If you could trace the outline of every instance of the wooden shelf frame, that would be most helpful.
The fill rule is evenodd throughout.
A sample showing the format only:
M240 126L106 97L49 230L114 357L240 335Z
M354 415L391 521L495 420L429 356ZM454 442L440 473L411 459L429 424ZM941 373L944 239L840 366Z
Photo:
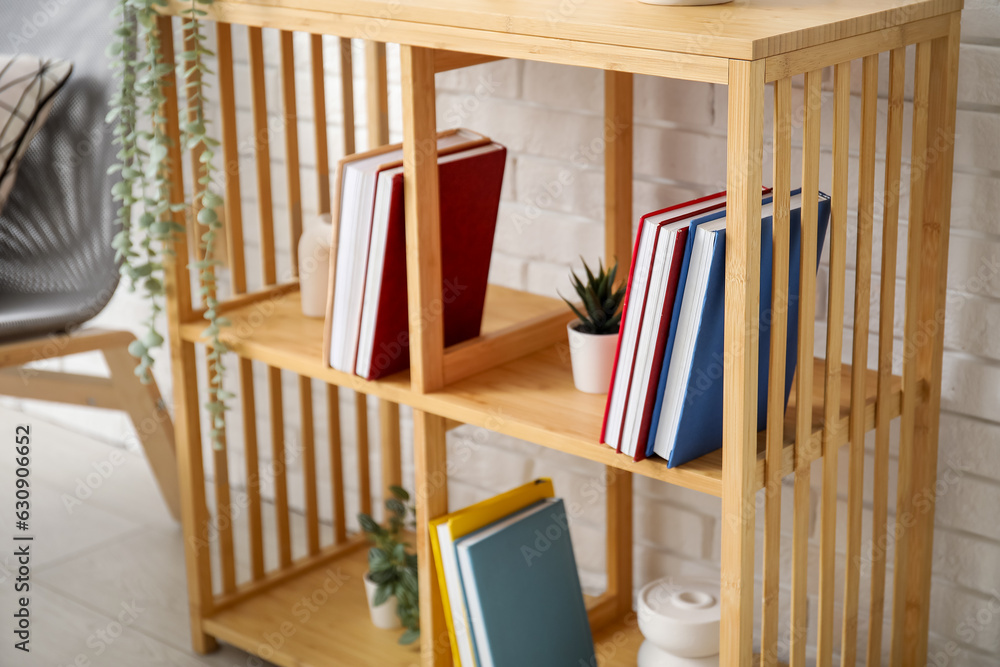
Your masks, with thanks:
M655 460L634 463L596 443L596 422L604 399L574 394L560 346L567 314L540 297L492 288L482 338L445 350L440 318L429 317L410 331L411 371L372 383L322 366L314 324L297 315L297 286L274 281L273 264L264 291L247 294L245 281L223 307L235 324L223 338L240 359L241 399L253 414L251 364L269 368L273 444L281 441L281 371L297 373L303 393L313 379L327 383L329 430L339 431L338 386L357 391L357 416L365 415L365 395L381 398L382 483L400 479L398 403L413 406L422 632L421 665L451 664L425 524L448 510L445 432L457 423L474 424L606 465L608 588L589 605L593 628L625 639L613 656L598 650L602 665L633 664L639 638L632 614L632 474L637 474L722 497L722 666L777 665L781 481L794 477L790 666L804 667L807 630L808 520L812 463L822 466L818 664L832 664L834 632L842 632L844 665L856 657L859 572L849 565L843 592L843 628L834 628L837 461L843 447L849 459L847 554L860 553L864 434L875 430L874 541L886 533L889 423L902 417L897 514L903 517L934 486L953 152L953 141L933 142L954 136L960 0L804 0L790 13L782 0L737 7L655 9L600 0L549 22L556 0L513 0L504 14L489 0L421 0L389 12L376 0L219 0L208 10L227 49L229 23L250 26L252 58L260 63L260 29L281 29L283 75L291 73L290 31L311 32L314 56L323 52L319 35L339 36L343 58L350 63L349 39L360 35L401 45L409 312L432 313L441 296L437 203L435 73L506 57L599 68L605 71L605 122L619 130L605 138L605 256L627 263L631 247L633 74L644 74L723 84L729 87L727 184L728 196L724 444L722 450L674 470ZM334 545L320 546L310 527L309 555L264 572L258 518L250 526L254 557L252 581L237 584L225 557L233 535L220 531L222 592L213 590L209 541L196 539L219 522L208 513L198 406L196 346L203 345L199 309L192 302L190 277L180 262L168 265L168 317L174 375L194 647L207 652L220 638L264 655L253 643L256 624L275 600L313 586L324 565L358 569L358 541L345 533L340 443L331 442L337 524ZM771 179L775 188L775 267L786 266L791 134L802 126L803 240L797 385L787 410L777 389L768 394L768 430L757 433L757 357L761 183ZM886 161L883 267L895 267L906 46L916 45L911 183L909 226L902 378L892 375L894 287L881 288L877 370L866 370L871 280L879 55L890 53L889 120L884 136ZM875 560L870 617L891 613L893 634L885 639L873 622L865 649L872 665L887 644L896 665L926 662L933 512L909 513L918 518L898 538L892 599L884 599L885 562ZM826 360L813 360L816 208L819 162L822 69L834 67L833 180ZM845 354L843 331L851 60L864 64L853 349ZM387 645L339 649L336 631L322 646L294 643L265 657L283 665L413 664ZM770 373L782 376L788 274L775 268ZM753 645L756 495L765 489L761 646ZM238 177L226 183L228 253L243 266ZM368 98L375 139L384 139L384 95L377 89ZM792 121L791 77L805 74L803 122ZM225 454L214 453L216 505L226 508ZM385 49L374 43L366 48L366 70L380 79ZM274 251L272 221L261 220L265 270ZM170 95L164 110L169 134L178 134L178 100ZM235 135L227 123L232 98L222 94L224 151ZM362 510L371 506L367 464L360 464ZM308 524L317 523L315 489L306 484ZM175 0L164 9L161 30L187 5ZM322 618L362 615L356 600ZM774 151L774 173L762 174L765 144ZM773 143L763 121L773 93ZM320 209L329 209L329 195L321 169ZM173 244L179 258L191 251L181 234ZM287 169L290 193L297 187L297 163ZM313 68L313 90L322 89L322 67ZM163 58L173 60L173 42L165 39ZM287 513L287 499L278 491L278 513ZM183 185L175 182L172 200L183 200ZM177 145L168 157L177 166L183 158ZM295 95L285 82L285 109ZM368 453L367 426L358 443ZM284 550L289 529L278 526ZM266 129L257 156L268 149ZM219 77L233 76L222 61Z

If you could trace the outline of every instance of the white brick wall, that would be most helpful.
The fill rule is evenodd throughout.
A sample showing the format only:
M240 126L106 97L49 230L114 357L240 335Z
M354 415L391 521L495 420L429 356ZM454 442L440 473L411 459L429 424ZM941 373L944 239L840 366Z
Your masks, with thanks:
M1000 83L1000 5L997 0L970 0L964 16L960 76L939 464L950 475L937 507L931 622L931 665L996 665L1000 651L1000 531L995 516L1000 500L1000 339L995 333L1000 322ZM438 114L441 127L461 125L484 132L509 148L509 161L491 271L492 282L549 295L568 290L567 271L581 256L592 258L602 254L603 159L599 138L602 132L602 78L600 72L527 62L503 61L438 76ZM638 76L636 83L635 215L725 187L726 88ZM577 556L587 589L598 590L604 585L604 513L600 466L470 426L449 434L451 506L460 507L539 475L553 476L558 492L569 501ZM636 478L635 586L666 574L718 575L720 514L719 501L643 478ZM123 418L26 404L23 408L120 443L129 431ZM141 304L122 290L98 321L101 325L134 327ZM341 151L334 48L328 49L331 154ZM294 453L298 439L298 416L289 414L285 424L293 500L301 497L301 470ZM276 219L284 221L283 147L275 139L272 154ZM393 140L399 139L398 78L394 49L389 51ZM252 153L244 150L244 216L251 221L257 212L251 184ZM907 199L904 192L896 282L898 305L903 293ZM846 466L841 466L837 536L842 550L846 507ZM811 563L818 559L817 496L814 490L811 525ZM303 165L314 165L308 122L300 127ZM245 40L236 31L237 76L246 78ZM279 110L276 68L270 68L268 81L270 110ZM249 102L245 87L238 98L242 134L249 123ZM866 636L868 595L867 578L861 589L861 637ZM350 392L342 392L342 420L350 426L354 415ZM790 534L791 486L783 491L785 537ZM302 177L307 213L315 199L314 178ZM163 358L157 372L163 392L169 396L168 362ZM300 77L300 111L309 116L307 78ZM871 479L866 481L865 531L870 529ZM409 415L404 409L405 462L409 457ZM266 405L264 377L258 378L258 406ZM93 367L93 361L57 362L53 366ZM276 39L265 43L270 62L276 63ZM292 377L285 377L286 396L298 396ZM848 281L853 279L854 248L848 249ZM823 355L824 325L817 330L817 353ZM852 141L856 144L859 101L856 96ZM827 103L823 111L827 143L831 115ZM346 470L354 470L354 451L347 447ZM897 346L903 330L899 306L896 317ZM322 416L324 400L317 386L316 411ZM258 411L258 428L267 433L266 415ZM846 311L852 316L854 290L849 288ZM236 432L230 441L235 457L241 452ZM814 571L809 587L813 606L817 589ZM874 253L879 256L882 236L876 228ZM825 320L825 299L819 298L818 317ZM838 591L843 581L843 556L838 564ZM377 479L377 447L372 450L372 469ZM872 440L869 436L867 470L870 478ZM279 248L287 249L287 237L277 234ZM307 62L307 52L299 42L300 62ZM237 483L241 463L230 463ZM850 357L850 339L845 340L845 361ZM857 95L860 75L856 69L853 84ZM893 457L899 429L893 428ZM881 276L872 278L876 296ZM781 591L786 611L789 590ZM890 510L895 500L893 473ZM403 463L408 479L413 467ZM317 464L325 470L324 452Z

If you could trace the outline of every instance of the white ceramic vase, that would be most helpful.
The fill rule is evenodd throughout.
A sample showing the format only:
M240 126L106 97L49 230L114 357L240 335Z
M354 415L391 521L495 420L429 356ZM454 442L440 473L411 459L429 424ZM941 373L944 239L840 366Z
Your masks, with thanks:
M307 317L324 318L326 314L328 293L330 282L331 251L333 230L331 214L322 214L309 221L300 237L298 252L301 305L303 313Z
M580 324L579 320L573 320L567 327L574 384L579 391L594 394L606 393L609 389L616 349L618 334L590 334L579 332L576 327Z
M377 584L370 579L367 572L364 577L364 584L372 622L377 628L386 630L402 628L400 620L397 614L398 601L396 597L392 596L380 605L375 606L374 602L377 588Z

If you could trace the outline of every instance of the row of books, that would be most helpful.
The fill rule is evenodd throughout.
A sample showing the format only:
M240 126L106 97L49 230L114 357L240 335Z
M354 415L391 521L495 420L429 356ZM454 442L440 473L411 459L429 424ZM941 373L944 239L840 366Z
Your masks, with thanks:
M495 497L429 522L429 531L455 666L460 667L550 667L554 665L596 665L595 652L567 522L567 514L563 501L555 497L551 479L541 478Z
M681 465L721 447L722 443L725 288L726 194L722 192L645 215L641 219L635 244L615 362L601 433L601 441L638 461L655 454L667 460L669 468ZM770 344L773 203L770 189L764 189L762 200L760 282L760 324L757 422L759 431L765 428ZM785 389L786 405L796 367L801 243L801 191L796 190L790 197L788 320ZM818 258L821 253L830 214L830 197L818 193Z
M398 144L347 157L339 163L336 177L335 232L324 349L325 362L335 369L373 380L409 368L405 211L402 144ZM465 129L442 131L437 138L443 307L445 346L479 336L507 149L482 135Z

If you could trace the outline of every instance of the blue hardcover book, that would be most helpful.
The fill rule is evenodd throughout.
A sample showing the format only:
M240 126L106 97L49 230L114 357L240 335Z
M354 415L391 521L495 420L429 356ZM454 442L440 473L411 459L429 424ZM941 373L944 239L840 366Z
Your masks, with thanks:
M722 440L725 286L725 212L719 212L693 222L685 259L684 292L672 324L669 362L662 367L653 424L646 450L667 459L669 468L681 465L721 447ZM766 406L769 368L772 252L772 232L771 197L763 201L761 238L759 370L757 423L759 430L766 428ZM788 324L785 385L786 404L794 376L797 356L799 286L801 193L796 189L791 197ZM830 198L820 192L818 216L818 257L821 253L830 215Z
M456 541L460 571L478 660L481 667L540 667L590 665L596 664L595 652L569 533L565 508L562 499L547 499Z

